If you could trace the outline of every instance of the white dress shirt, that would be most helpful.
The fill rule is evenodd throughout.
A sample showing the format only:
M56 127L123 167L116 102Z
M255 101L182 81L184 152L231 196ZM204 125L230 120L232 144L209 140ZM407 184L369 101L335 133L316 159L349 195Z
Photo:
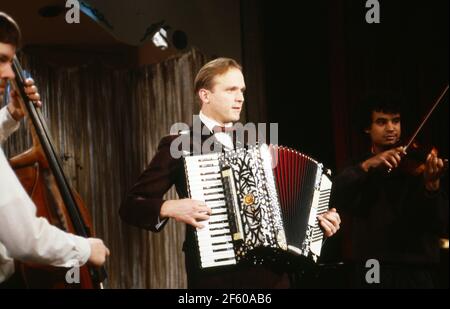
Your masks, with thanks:
M234 149L232 137L228 134L224 132L216 132L214 135L217 140L218 141L228 149ZM213 119L210 118L205 115L200 110L199 117L200 119L209 130L213 133L214 133L213 130L215 126L223 126ZM233 125L231 122L224 125L226 127L232 127Z
M26 262L32 262L64 267L80 266L86 263L91 253L89 242L84 238L64 232L52 225L44 218L36 218L36 207L23 188L7 160L0 146L0 282L6 280L14 271L14 265L13 258ZM6 108L0 109L0 141L4 141L19 125L10 115Z
M14 119L9 112L6 106L0 109L0 145L4 143L7 138L10 134L18 129L20 125L20 123L14 120Z

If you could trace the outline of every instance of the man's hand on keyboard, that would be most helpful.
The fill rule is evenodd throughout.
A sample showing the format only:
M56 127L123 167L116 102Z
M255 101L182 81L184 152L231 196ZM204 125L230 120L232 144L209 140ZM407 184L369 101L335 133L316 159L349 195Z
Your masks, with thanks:
M337 213L335 208L333 208L322 214L317 216L318 219L321 227L323 230L326 237L330 237L336 233L339 230L341 221L339 214Z
M173 200L169 200L165 201L161 207L160 214L161 218L169 217L174 219L177 221L186 223L191 225L197 228L203 228L203 224L198 221L208 220L211 214L211 209L202 201L194 200L185 198L187 199Z

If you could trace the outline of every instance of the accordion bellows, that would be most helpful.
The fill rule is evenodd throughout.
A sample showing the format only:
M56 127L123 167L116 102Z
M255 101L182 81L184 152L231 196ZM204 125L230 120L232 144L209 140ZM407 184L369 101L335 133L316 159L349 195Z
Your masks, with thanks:
M285 147L264 144L217 153L184 157L189 194L192 199L204 201L213 210L210 219L204 222L205 227L196 231L199 248L201 268L235 264L247 260L262 262L268 255L281 257L286 256L294 257L301 256L316 262L320 254L323 238L323 234L318 224L317 215L327 211L328 207L332 183L322 165L313 159L295 150Z

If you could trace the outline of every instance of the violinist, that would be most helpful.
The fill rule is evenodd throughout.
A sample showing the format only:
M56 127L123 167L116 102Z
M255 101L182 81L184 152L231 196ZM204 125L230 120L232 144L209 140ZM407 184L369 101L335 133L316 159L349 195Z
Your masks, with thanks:
M8 163L3 151L0 146L0 287L9 287L5 284L1 284L14 273L14 258L26 262L31 262L63 267L81 266L87 262L95 266L100 266L104 264L106 258L109 254L108 248L104 245L102 240L95 238L83 238L63 231L50 224L46 219L37 217L35 206L25 191ZM11 65L16 49L20 41L20 32L19 28L13 19L5 13L0 12L0 97L6 95L5 90L6 82L15 77ZM16 95L13 91L10 95L8 105L0 110L0 144L4 141L9 135L19 127L18 121L23 118L24 114L17 99ZM40 105L40 97L33 80L27 80L25 91L31 100L35 101L35 105Z
M421 173L413 173L403 168L403 163L408 160L408 151L400 144L401 132L401 100L395 100L393 96L385 98L380 96L366 101L363 114L360 118L364 124L364 132L369 136L371 143L370 151L338 174L333 183L332 204L351 220L351 226L348 234L350 238L343 241L350 241L351 277L351 286L359 288L437 288L434 271L439 262L439 236L448 229L448 199L441 187L441 177L444 170L444 162L434 151L430 151L422 163ZM380 267L372 262L366 265L370 259L376 259ZM372 265L376 265L377 269L371 269Z

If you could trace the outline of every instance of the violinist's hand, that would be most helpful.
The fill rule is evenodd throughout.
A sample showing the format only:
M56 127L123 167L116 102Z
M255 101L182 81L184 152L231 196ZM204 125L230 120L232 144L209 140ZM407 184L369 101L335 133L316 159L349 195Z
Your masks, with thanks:
M330 237L336 233L339 230L341 221L340 217L335 208L332 208L326 212L322 214L317 216L317 218L319 221L320 225L324 232L326 237Z
M435 191L439 189L440 185L440 178L444 170L444 164L443 160L438 157L435 151L432 150L428 155L426 161L425 165L424 174L423 172L424 178L425 188L429 191Z
M379 168L384 167L391 170L397 167L400 163L402 157L405 153L404 147L398 147L382 152L372 157L365 161L361 164L361 168L366 172L373 168Z
M186 223L191 225L197 228L203 228L203 224L199 223L198 221L208 220L211 214L211 209L202 201L194 200L185 198L187 199L169 200L165 201L161 207L160 214L161 217L168 217L173 218L177 221Z
M10 95L9 103L7 106L8 110L13 118L17 121L20 121L24 116L24 112L21 107L19 100L18 95L15 90L11 90ZM40 96L37 88L34 84L34 79L28 78L25 82L25 91L30 100L32 100L34 104L38 107L42 106L42 102L40 100Z
M88 241L90 245L91 249L91 254L88 260L88 263L95 266L101 266L105 263L106 259L106 257L110 255L110 251L109 250L104 244L102 240L97 238L88 238Z

